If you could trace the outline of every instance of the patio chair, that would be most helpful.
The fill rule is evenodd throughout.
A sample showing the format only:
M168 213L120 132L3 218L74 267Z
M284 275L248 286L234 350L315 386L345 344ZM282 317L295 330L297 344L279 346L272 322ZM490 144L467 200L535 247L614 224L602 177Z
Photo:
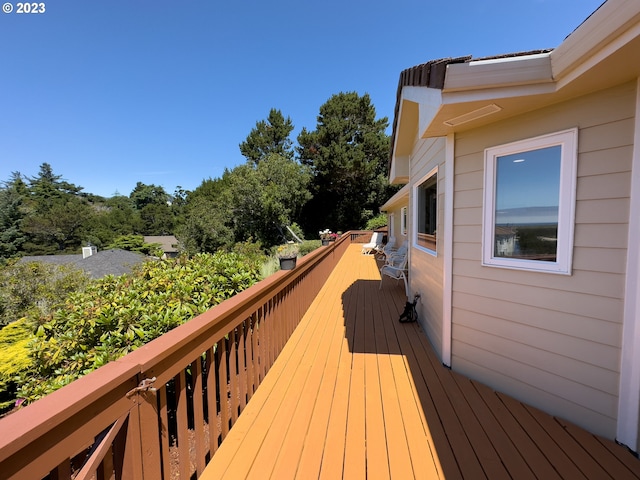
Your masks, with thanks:
M392 265L397 264L399 258L400 260L404 257L406 257L408 248L407 242L405 241L395 250L388 253L385 258L385 264Z
M405 288L405 292L409 297L407 277L408 271L408 256L405 250L404 255L395 255L390 259L390 263L387 263L381 267L380 271L381 275L381 279L379 289L382 289L383 280L384 276L388 276L397 280L398 282L401 278L404 282Z
M362 246L362 254L370 254L377 248L382 245L383 233L379 232L373 232L372 236L370 241Z
M391 253L392 252L396 251L396 247L395 245L396 241L395 237L390 237L386 245L383 245L377 248L375 253L381 257L379 258L383 258L386 259Z

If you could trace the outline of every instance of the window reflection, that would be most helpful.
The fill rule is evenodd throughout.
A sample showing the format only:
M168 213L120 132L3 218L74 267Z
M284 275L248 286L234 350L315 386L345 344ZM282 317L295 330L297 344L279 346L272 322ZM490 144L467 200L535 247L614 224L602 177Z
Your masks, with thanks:
M560 190L561 145L496 157L496 180L494 248L494 256L543 261L555 262L557 257L558 220Z
M437 207L437 173L435 173L419 186L417 190L418 197L417 214L417 244L434 251L436 250Z

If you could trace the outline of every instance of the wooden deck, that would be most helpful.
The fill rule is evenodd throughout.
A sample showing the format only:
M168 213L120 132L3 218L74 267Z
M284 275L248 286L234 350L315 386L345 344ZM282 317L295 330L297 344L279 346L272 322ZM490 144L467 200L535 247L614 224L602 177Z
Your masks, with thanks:
M400 324L397 320L405 301L403 285L385 277L383 289L379 290L379 271L374 258L361 255L359 245L352 245L343 257L231 431L201 477L206 480L255 478L388 479L444 479L557 478L640 479L640 461L621 447L454 373L440 364L422 330L415 324Z

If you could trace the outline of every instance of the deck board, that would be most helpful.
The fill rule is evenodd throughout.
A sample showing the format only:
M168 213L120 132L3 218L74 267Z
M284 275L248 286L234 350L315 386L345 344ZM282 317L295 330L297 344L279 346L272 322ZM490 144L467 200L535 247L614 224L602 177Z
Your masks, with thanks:
M640 478L640 461L621 447L462 376L442 366L418 324L400 324L397 319L405 301L403 285L386 282L381 290L378 267L373 257L361 254L359 245L351 245L335 269L200 478L208 480L225 478L280 479L357 479L554 478Z

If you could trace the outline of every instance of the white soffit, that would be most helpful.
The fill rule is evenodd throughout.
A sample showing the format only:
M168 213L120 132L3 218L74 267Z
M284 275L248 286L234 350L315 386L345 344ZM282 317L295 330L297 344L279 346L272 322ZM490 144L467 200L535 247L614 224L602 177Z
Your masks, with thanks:
M409 194L409 184L406 184L397 192L386 202L380 208L381 211L387 211L391 209L395 205L402 203L407 203Z
M416 141L431 123L437 114L442 104L442 93L440 89L426 87L404 86L401 93L397 127L391 160L390 179L391 184L408 183L409 167L409 157Z
M551 54L553 76L557 79L563 78L563 84L578 76L598 62L637 36L639 31L640 7L638 0L608 0L599 8L559 46Z
M407 86L402 89L402 100L414 102L419 105L418 124L418 132L424 131L436 115L442 103L442 92L440 89L424 87Z

